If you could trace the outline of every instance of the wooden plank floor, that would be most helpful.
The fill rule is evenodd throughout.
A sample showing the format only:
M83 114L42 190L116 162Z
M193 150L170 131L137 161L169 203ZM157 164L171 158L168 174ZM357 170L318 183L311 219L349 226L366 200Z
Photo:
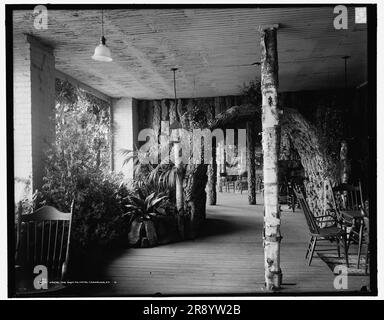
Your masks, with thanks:
M195 240L176 243L145 249L127 249L115 255L107 264L103 278L112 282L88 293L93 295L111 296L196 295L225 295L229 294L242 295L265 293L263 290L264 282L263 251L262 243L263 209L262 205L251 206L247 204L247 194L221 193L218 197L218 206L207 206L207 220L201 236ZM308 267L304 256L308 240L307 229L303 213L299 211L294 213L286 210L282 212L282 228L281 263L283 275L283 284L282 293L315 292L335 292L333 285L334 277L331 271L323 261L317 257L313 258L312 266ZM364 285L368 285L368 277L354 276L349 279L349 290L359 290ZM262 199L258 196L259 204Z

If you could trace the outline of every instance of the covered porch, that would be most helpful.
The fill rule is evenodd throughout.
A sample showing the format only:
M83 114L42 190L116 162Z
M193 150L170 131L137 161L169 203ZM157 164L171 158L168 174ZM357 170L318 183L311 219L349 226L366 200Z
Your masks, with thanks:
M196 239L147 249L125 249L114 252L101 261L102 266L99 273L92 278L109 284L89 284L82 287L82 294L92 296L188 296L203 295L224 296L228 295L249 296L266 293L264 282L263 245L261 236L263 227L263 199L261 195L257 195L258 206L254 207L247 204L247 194L231 193L218 193L218 205L207 207L207 219L200 236ZM334 290L335 273L317 255L309 268L304 256L308 241L307 225L302 210L293 212L285 206L281 216L284 221L282 228L284 236L281 252L281 262L284 276L280 293L285 294L352 292L363 292L370 284L369 276L362 274L348 277L348 289ZM69 288L64 294L70 296L78 294L78 289ZM356 244L351 249L351 253L356 253Z
M296 174L314 216L337 211L331 204L332 188L342 182L362 185L361 203L368 207L372 177L368 171L369 149L369 124L367 68L367 23L355 23L352 6L347 17L349 28L337 30L334 23L336 15L332 6L316 7L142 9L118 8L99 10L48 10L48 28L35 28L33 10L17 10L13 11L14 167L16 212L22 216L47 203L67 212L74 202L72 243L68 253L72 266L82 265L83 271L66 280L70 285L62 291L62 295L102 296L255 295L277 291L284 294L313 293L368 292L371 286L371 274L348 274L348 285L338 289L336 267L315 255L310 267L305 257L310 233L302 205L293 212L281 200L281 185L288 186ZM228 131L212 140L212 162L192 163L180 161L180 145L185 137L181 134L176 141L166 142L171 163L144 164L138 160L143 147L153 138L162 149L162 139L173 130L216 130L235 129L231 146L235 151L235 165L229 165ZM86 134L94 135L88 146L64 148L62 142L70 144L65 127L68 123L62 114L72 112L71 116L82 130L90 121L96 126L72 135L73 142ZM241 182L243 172L247 183L243 193L220 189L218 181L230 171ZM95 61L91 58L100 36L100 23L113 59L109 62ZM166 240L149 236L155 228L151 215L166 216L160 231ZM94 274L82 280L90 266L84 257L89 252L97 256ZM133 207L140 201L153 201L153 208L145 214ZM356 256L357 244L353 240L348 251L351 257ZM81 101L84 118L76 119L76 108ZM86 154L89 146L91 161L76 158ZM156 207L157 200L166 202L166 209ZM153 155L147 147L144 153L148 159ZM224 163L219 161L219 153L224 150ZM255 188L260 175L263 187ZM376 212L372 208L369 216L375 220ZM328 246L336 246L333 238ZM137 200L149 188L143 199Z

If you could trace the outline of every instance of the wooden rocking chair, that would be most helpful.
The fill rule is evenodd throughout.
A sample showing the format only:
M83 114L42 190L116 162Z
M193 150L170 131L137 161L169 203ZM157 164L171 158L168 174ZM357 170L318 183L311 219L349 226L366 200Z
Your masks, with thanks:
M343 228L339 226L339 222L334 215L330 214L323 215L315 217L311 211L305 198L299 187L295 186L294 189L297 199L304 213L306 219L310 234L310 239L306 253L305 258L306 260L308 257L308 265L311 265L312 260L314 252L325 251L330 251L335 249L317 249L316 246L318 241L327 241L336 240L337 244L337 249L338 255L340 258L340 242L343 241L344 247L344 251L346 262L347 267L349 266L348 257L348 253L347 236L346 232ZM327 224L329 226L322 228L319 226L323 224Z
M46 206L42 207L30 214L20 215L17 227L16 270L16 295L22 295L39 294L47 292L59 290L64 288L62 282L65 278L68 268L69 252L73 206L73 201L70 213L64 213L51 206ZM36 276L34 269L37 265L46 268L48 289L38 290L34 286L34 279Z

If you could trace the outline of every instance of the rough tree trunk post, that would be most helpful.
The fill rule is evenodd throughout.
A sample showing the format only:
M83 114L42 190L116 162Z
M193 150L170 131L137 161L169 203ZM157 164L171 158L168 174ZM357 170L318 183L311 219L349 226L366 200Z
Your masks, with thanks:
M178 216L178 226L179 232L182 238L184 238L184 223L183 219L184 211L184 205L183 184L183 180L182 171L183 171L181 158L180 155L180 142L176 142L175 144L174 142L175 165L177 171L176 178L176 205Z
M262 103L262 136L263 158L264 192L264 246L265 284L267 290L275 290L280 288L282 280L282 273L280 267L280 243L281 239L280 228L280 214L278 202L278 160L280 140L280 111L278 105L278 65L277 42L277 25L260 28L261 34L261 81Z
M217 172L216 151L216 144L213 140L212 142L212 162L213 163L208 166L208 194L209 204L212 205L216 205L217 199L217 192L216 188L217 182Z
M256 205L256 181L255 158L255 149L254 128L255 124L249 120L246 125L247 135L247 171L248 177L247 175L248 185L248 201L250 205Z
M221 146L223 154L223 161L222 161L220 166L221 168L220 172L225 174L226 172L226 146L224 141L222 141L220 146Z
M324 143L319 135L315 125L306 120L302 114L296 110L285 107L283 115L280 120L281 128L282 132L289 135L292 144L299 154L302 165L305 171L306 178L304 184L306 192L306 196L309 207L315 216L323 215L325 210L328 208L328 204L332 205L333 201L332 189L325 186L334 186L340 182L340 169L333 157L329 153L325 151L326 147Z
M218 168L219 166L219 192L223 192L223 183L221 174L222 174L226 173L225 158L225 146L224 141L220 141L218 142L219 148L218 146L220 157L219 164Z
M343 183L347 184L349 179L349 172L348 153L348 145L346 141L344 139L341 143L340 155L341 179L340 179L342 184Z
M221 180L221 147L220 142L217 143L216 154L216 161L217 171L216 175L217 179L217 184L218 190L219 192L223 192Z

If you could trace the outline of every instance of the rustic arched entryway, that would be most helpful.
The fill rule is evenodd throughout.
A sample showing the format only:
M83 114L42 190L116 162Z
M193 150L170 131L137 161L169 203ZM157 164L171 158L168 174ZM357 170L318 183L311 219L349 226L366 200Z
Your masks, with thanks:
M299 153L306 177L305 186L308 202L315 215L321 214L327 204L326 200L331 198L330 191L326 186L333 185L338 182L337 166L331 157L326 154L325 149L314 125L304 118L297 110L289 108L283 108L284 112L281 119L282 129L282 136L287 135L293 146ZM186 210L191 217L193 229L197 230L200 224L205 219L206 203L207 194L206 196L205 188L207 181L207 165L191 165L187 167L187 171L184 180L184 192L185 196ZM250 120L254 120L258 130L261 131L260 108L252 105L233 106L232 107L216 116L209 127L212 130L216 128L224 128L232 123Z

